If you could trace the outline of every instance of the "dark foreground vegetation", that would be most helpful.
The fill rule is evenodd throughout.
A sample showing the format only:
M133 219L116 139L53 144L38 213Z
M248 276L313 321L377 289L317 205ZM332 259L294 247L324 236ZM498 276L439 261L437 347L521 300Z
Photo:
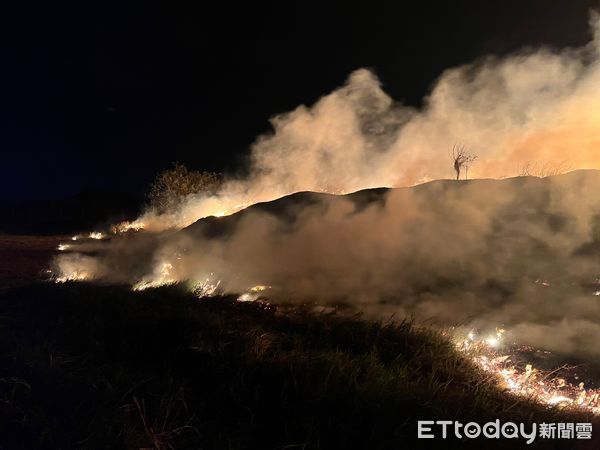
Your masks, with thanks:
M226 297L198 300L177 286L135 293L124 287L107 287L76 283L60 285L35 283L0 291L0 445L1 449L140 448L272 449L401 448L525 448L524 441L416 441L417 419L530 421L566 421L565 412L547 410L503 394L454 351L451 345L434 332L416 328L410 323L374 323L351 317L271 306L261 303L241 303ZM552 441L552 448L597 448L598 442ZM568 417L583 422L585 417Z

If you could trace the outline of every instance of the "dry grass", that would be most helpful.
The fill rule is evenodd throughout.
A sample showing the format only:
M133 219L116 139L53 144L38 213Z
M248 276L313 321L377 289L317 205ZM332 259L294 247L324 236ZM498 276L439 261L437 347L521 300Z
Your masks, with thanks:
M416 327L412 322L378 323L332 314L317 314L305 309L280 309L260 303L239 303L228 297L198 300L176 286L135 293L126 288L73 284L58 285L32 284L0 294L0 367L4 367L0 389L0 444L5 448L157 448L271 449L288 448L421 448L415 438L417 419L542 421L565 421L564 412L549 410L504 394L455 351L453 346L432 330ZM480 448L482 442L447 442L443 448ZM520 442L485 442L488 448L520 448Z

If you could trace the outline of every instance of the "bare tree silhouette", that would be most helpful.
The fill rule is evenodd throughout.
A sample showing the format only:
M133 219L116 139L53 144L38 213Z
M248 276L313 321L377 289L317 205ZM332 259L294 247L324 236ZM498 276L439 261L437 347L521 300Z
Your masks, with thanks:
M464 168L465 174L465 179L469 178L468 177L468 169L471 163L472 163L477 159L477 155L472 155L466 152L465 146L454 145L452 149L451 157L453 162L453 167L456 174L456 180L459 180L461 172Z
M523 166L520 171L518 176L522 177L529 176L533 176L542 178L552 176L559 175L568 172L572 170L571 166L566 163L566 161L562 161L557 163L549 162L542 163L529 161Z

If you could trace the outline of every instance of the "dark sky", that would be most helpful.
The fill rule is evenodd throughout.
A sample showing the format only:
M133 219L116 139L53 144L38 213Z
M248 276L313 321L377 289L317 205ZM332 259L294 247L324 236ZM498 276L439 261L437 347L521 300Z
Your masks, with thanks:
M279 1L271 3L244 2L244 6L222 1L218 7L199 1L186 8L182 2L78 2L78 6L66 5L0 11L0 151L2 155L0 197L11 199L36 199L68 196L91 188L142 194L157 171L177 160L194 169L232 172L242 167L249 147L258 134L269 130L268 117L310 103L340 85L354 68L372 67L383 81L384 89L396 99L416 106L443 69L491 53L506 54L525 45L576 46L589 41L588 10L599 2L575 0L533 0L409 2L390 0L386 2L303 2Z

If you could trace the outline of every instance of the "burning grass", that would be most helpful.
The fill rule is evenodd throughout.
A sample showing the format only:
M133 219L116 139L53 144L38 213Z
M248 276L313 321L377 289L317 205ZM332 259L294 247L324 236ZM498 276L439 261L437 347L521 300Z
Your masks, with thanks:
M532 400L542 405L556 406L574 411L591 413L595 415L600 414L600 389L586 389L584 382L573 383L556 374L569 368L563 367L550 371L540 370L529 363L518 364L513 360L519 351L519 347L502 345L505 329L497 329L496 333L487 337L479 337L473 330L465 337L459 338L456 343L456 349L471 359L476 366L510 394Z
M5 448L230 448L416 448L416 423L417 419L543 421L598 421L590 414L546 407L503 391L482 369L440 334L410 323L376 323L353 317L311 312L306 308L276 308L260 302L240 302L231 296L199 299L178 285L132 293L129 287L97 286L85 283L45 284L17 288L1 294L0 356L4 370L0 390L2 397L0 443ZM487 442L485 446L510 448L511 442ZM448 441L445 448L464 447L469 443ZM472 448L479 448L482 443L474 440Z

